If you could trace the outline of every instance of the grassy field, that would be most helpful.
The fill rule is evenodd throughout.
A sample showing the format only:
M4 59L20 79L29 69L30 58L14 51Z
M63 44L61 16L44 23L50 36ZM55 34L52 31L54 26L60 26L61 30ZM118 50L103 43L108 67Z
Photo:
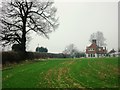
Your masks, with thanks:
M119 76L118 69L118 58L86 58L76 59L72 59L66 58L68 59L50 59L43 61L29 63L25 63L13 66L12 68L7 70L3 70L2 75L2 84L3 88L100 88L104 87L109 88L116 88L119 86L118 83L118 74Z

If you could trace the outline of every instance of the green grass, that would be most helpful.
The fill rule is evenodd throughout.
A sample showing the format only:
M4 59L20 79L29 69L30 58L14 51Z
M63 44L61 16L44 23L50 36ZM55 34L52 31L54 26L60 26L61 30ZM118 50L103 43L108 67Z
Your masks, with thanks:
M2 75L2 84L3 88L103 88L118 88L118 74L119 76L118 69L118 58L88 58L76 59L72 59L66 58L68 59L50 59L46 61L39 62L25 63L17 65L12 66L12 68L7 70L3 70Z

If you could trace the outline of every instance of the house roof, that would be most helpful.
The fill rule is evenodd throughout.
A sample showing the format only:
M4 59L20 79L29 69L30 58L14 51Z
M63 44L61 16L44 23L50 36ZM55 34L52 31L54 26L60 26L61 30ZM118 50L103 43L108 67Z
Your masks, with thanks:
M113 48L109 53L115 53L116 52Z
M88 48L97 47L96 43L92 43L91 45L86 48Z
M102 54L107 53L107 50L105 49L102 48L104 47L97 47L99 46L95 43L92 43L91 45L86 48L86 53L97 53ZM89 51L88 49L90 48L94 48L94 51ZM100 50L99 51L99 49L100 49Z

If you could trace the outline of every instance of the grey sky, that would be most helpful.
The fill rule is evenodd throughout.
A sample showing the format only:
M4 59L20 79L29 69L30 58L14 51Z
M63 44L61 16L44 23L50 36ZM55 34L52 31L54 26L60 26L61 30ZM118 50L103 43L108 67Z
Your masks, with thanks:
M72 43L76 45L76 46L80 51L84 51L87 45L88 46L90 44L89 39L91 34L97 31L99 31L103 32L104 36L106 39L107 46L108 50L112 49L113 48L117 49L118 45L118 3L116 2L56 2L56 0L55 1L55 5L57 8L58 9L57 16L59 16L59 20L60 24L58 29L54 32L50 34L50 39L47 39L42 37L35 34L31 34L33 35L33 38L29 44L29 46L28 50L33 51L35 51L35 49L38 45L39 43L39 46L44 46L48 48L49 50L49 52L62 52L66 46Z

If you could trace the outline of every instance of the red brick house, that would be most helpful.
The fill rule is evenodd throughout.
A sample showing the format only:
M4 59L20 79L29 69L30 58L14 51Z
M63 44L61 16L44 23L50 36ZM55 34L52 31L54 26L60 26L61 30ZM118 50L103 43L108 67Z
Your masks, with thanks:
M90 46L86 47L86 57L105 57L107 52L106 47L105 48L101 47L98 47L96 43L96 40L92 40L92 44Z

